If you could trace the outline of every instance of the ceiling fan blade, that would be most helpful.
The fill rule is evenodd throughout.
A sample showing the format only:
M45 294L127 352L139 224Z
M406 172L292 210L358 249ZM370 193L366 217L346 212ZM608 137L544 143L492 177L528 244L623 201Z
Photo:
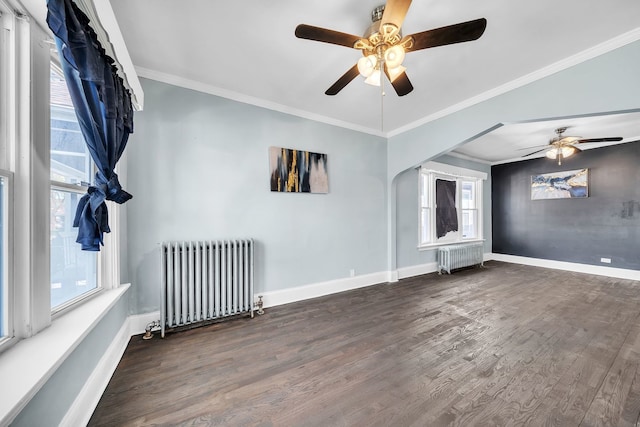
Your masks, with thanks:
M325 94L333 96L340 92L340 91L356 77L359 75L357 64L350 69L334 83L331 87L326 90Z
M607 137L605 138L581 139L576 142L582 143L586 143L605 142L614 142L621 141L624 139L621 137Z
M404 71L393 80L392 80L385 63L385 73L391 84L396 92L398 96L403 96L408 94L414 89L408 77Z
M543 151L547 151L554 148L546 147L545 148L533 152L522 156L522 157L526 157L539 153Z
M401 28L408 10L411 4L411 0L388 0L385 6L384 12L380 22L381 27L386 24L393 24L399 29Z
M412 37L414 41L412 46L406 49L407 52L415 51L435 47L469 41L476 40L484 33L487 23L486 18L482 18L465 22L413 34L407 37Z
M304 24L299 24L295 30L295 36L299 38L334 44L353 48L356 42L361 39L361 37L350 34Z
M527 147L517 149L516 151L521 151L528 150L545 147L545 148L549 148L549 149L553 147L554 146L549 144L545 144L543 145L539 145Z

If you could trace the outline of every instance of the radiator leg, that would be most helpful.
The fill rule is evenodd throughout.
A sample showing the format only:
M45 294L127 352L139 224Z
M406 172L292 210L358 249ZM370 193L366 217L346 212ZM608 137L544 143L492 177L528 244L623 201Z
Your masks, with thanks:
M145 333L142 338L144 339L142 340L148 340L152 338L153 336L152 329L162 326L159 320L158 321L154 321L148 324L145 328Z
M262 299L264 297L260 295L259 297L258 295L258 301L254 303L257 308L258 308L257 313L258 315L262 315L264 314L264 310L263 307L264 303Z

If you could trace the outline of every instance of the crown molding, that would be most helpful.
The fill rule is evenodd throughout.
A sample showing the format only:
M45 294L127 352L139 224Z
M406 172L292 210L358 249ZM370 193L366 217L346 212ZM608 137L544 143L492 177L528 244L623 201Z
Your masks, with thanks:
M136 66L135 69L139 76L153 80L188 89L217 96L239 102L299 117L310 120L380 137L386 137L386 134L367 127L357 125L325 116L294 108L255 97L243 94L193 80L174 75Z
M640 40L640 27L569 57L543 68L516 79L471 98L401 127L387 133L387 137L391 137L396 136L418 127L475 105L554 74L634 42Z
M139 76L165 83L221 97L235 101L295 116L314 121L384 138L390 138L406 132L428 123L444 117L539 80L634 42L640 40L640 27L569 57L466 100L441 110L411 123L386 132L362 126L265 100L182 77L145 68L136 66L135 70Z

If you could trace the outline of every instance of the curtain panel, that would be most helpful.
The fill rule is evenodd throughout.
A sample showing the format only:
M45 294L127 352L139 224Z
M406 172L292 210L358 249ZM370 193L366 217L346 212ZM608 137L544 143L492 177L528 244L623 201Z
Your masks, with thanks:
M79 202L74 222L74 226L79 228L77 242L81 244L83 250L98 251L103 243L103 234L110 232L107 207L105 201L109 200L122 204L131 199L132 195L122 189L114 169L126 146L129 136L133 131L133 110L129 91L125 88L123 80L119 77L113 59L108 56L98 41L96 33L89 25L89 19L72 0L47 0L48 9L47 22L54 35L62 68L82 133L92 158L97 167L94 182Z
M436 232L437 238L441 238L451 231L458 231L458 219L456 205L456 189L457 183L454 181L436 179Z

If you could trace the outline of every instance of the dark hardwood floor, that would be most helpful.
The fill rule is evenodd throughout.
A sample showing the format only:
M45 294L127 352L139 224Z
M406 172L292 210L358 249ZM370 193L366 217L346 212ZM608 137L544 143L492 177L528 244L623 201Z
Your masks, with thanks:
M515 425L556 426L635 426L640 413L640 282L489 261L486 269L461 270L450 276L432 274L268 309L262 317L225 322L145 341L134 336L92 418L90 426L150 425L213 426L501 426Z

